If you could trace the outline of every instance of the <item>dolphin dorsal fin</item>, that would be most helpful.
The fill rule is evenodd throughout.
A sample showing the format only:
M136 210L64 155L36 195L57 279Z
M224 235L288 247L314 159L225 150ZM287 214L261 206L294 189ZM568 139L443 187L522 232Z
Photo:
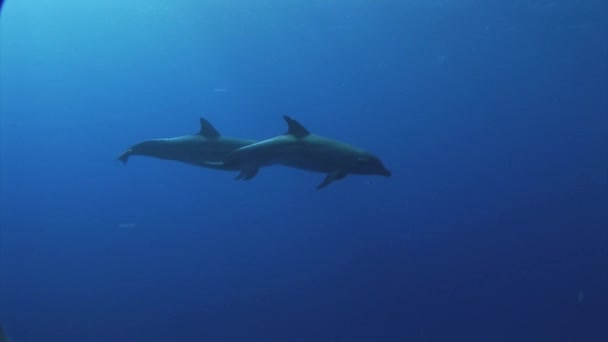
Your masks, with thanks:
M288 125L288 131L284 134L291 135L292 135L296 137L304 137L310 134L310 132L303 126L297 121L288 116L283 116Z
M220 137L221 135L217 130L210 122L205 119L201 117L200 120L200 130L198 134L203 136L209 139L212 139Z

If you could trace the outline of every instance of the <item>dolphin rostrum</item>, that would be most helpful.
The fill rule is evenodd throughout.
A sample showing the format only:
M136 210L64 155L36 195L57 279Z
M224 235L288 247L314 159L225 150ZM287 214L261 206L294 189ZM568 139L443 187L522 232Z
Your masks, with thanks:
M380 159L373 154L348 144L335 140L312 134L297 121L288 116L283 116L288 126L288 131L284 134L276 137L239 148L228 155L222 164L227 169L241 169L240 173L235 179L249 180L254 177L261 167L277 164L327 174L324 180L316 188L322 189L334 181L343 179L349 174L390 176L391 172L385 168Z
M210 122L203 118L200 118L200 131L196 134L169 138L148 140L132 146L117 158L125 164L132 155L142 155L161 159L177 161L194 165L217 169L227 169L225 165L213 164L213 162L221 162L230 153L238 148L246 146L255 142L254 140L226 137L222 136ZM234 170L239 168L233 168L228 170Z

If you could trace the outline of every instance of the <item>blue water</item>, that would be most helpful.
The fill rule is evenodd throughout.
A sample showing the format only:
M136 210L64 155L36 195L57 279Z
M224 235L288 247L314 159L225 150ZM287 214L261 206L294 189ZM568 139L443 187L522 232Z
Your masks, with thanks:
M14 341L187 341L608 341L608 2L553 0L506 1L474 0L302 0L280 1L158 0L64 1L6 0L0 18L0 318ZM264 140L284 132L287 113L315 133L351 143L378 154L393 177L351 176L315 191L325 175L277 166L265 168L250 182L233 181L236 174L150 158L134 156L125 167L115 158L136 141L197 133L199 115L209 119L223 135Z

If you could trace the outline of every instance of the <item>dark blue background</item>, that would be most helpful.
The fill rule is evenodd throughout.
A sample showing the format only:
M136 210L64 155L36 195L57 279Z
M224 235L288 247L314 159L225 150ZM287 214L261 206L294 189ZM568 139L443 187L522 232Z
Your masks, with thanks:
M608 341L608 1L591 1L408 1L404 0L260 1L179 0L79 1L8 0L0 19L0 237L0 318L16 341ZM133 158L126 167L114 159L127 147L142 140L197 132L199 115L208 118L225 135L262 139L283 133L283 114L291 114L313 132L350 142L378 154L393 173L393 178L351 176L321 191L313 189L325 176L281 167L264 168L252 182L234 182L235 174L146 158Z

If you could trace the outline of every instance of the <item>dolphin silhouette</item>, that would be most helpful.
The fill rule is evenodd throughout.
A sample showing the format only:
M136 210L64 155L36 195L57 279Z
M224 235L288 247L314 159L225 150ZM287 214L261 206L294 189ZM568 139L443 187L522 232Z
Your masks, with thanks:
M217 169L227 169L225 165L209 163L207 162L219 162L225 159L228 154L241 147L246 146L255 142L254 140L226 137L222 136L212 124L204 118L200 118L200 130L197 134L168 138L156 139L144 141L132 146L120 155L117 159L126 164L131 156L138 155L153 157L166 160L172 160L199 166Z
M235 179L249 180L255 176L261 167L277 164L327 174L324 180L316 188L322 189L334 181L343 179L349 174L391 176L391 172L385 168L380 159L373 154L343 142L312 134L297 121L288 116L283 116L288 126L288 130L285 134L239 148L229 154L222 163L226 169L241 169L240 173Z
M8 336L1 322L0 323L0 342L9 342L11 341Z

